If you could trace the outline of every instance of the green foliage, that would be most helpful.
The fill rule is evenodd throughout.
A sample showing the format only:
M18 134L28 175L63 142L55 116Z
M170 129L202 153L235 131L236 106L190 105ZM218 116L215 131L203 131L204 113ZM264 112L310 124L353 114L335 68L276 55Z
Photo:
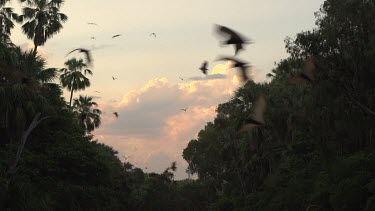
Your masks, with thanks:
M232 100L219 106L217 116L213 123L209 123L199 134L197 140L192 140L182 154L189 164L189 172L198 174L200 180L213 186L219 199L213 206L214 210L242 209L249 210L362 210L372 206L374 193L370 191L371 185L374 178L374 141L375 109L374 105L375 89L374 43L375 35L375 1L343 0L345 1L326 0L317 16L317 26L314 30L300 33L294 39L286 38L286 47L291 57L279 62L277 66L272 72L272 82L265 84L257 84L250 82L238 90ZM266 126L253 129L250 133L241 134L236 133L251 112L252 105L260 94L265 94L267 101L265 118ZM316 65L316 78L312 84L296 86L289 83L290 77L302 71L305 58L309 55L313 57Z

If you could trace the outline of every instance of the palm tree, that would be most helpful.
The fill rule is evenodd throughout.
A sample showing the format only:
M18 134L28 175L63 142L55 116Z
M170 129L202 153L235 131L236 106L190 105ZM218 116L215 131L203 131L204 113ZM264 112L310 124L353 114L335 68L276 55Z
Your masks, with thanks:
M74 99L74 111L78 114L78 118L80 123L85 129L85 130L89 133L100 126L101 122L100 114L103 113L98 109L92 107L98 107L97 103L92 101L93 99L94 98L80 95L78 99Z
M33 40L34 44L34 55L36 54L38 46L42 46L46 43L47 39L58 33L62 28L62 22L64 22L68 19L66 15L62 13L59 13L60 6L63 4L64 0L19 0L22 2L26 2L28 6L23 8L23 15L19 16L21 20L28 20L22 27L23 32L27 35L28 38Z
M48 83L52 81L56 78L56 69L53 68L45 69L45 61L39 56L35 57L32 52L24 52L18 47L6 47L6 45L2 45L0 51L0 107L0 131L2 128L5 132L5 141L13 142L19 140L25 127L25 124L35 116L38 112L49 113L53 113L53 110L46 96L47 92L53 91L52 84Z
M64 73L60 76L62 86L68 88L68 90L72 92L71 93L69 104L70 108L71 108L72 99L74 90L75 91L82 90L85 90L85 88L90 86L91 84L89 80L85 75L88 74L92 75L92 71L88 69L87 70L87 65L84 63L82 59L76 60L78 59L73 58L65 62L65 64L67 68L63 68L60 70ZM83 69L83 74L82 72Z
M6 190L15 173L29 135L42 121L50 117L50 116L41 117L42 114L53 115L54 111L53 107L47 97L53 91L53 87L50 83L56 76L56 68L44 69L45 62L41 57L33 55L33 52L24 52L18 47L12 45L8 46L1 43L0 52L0 124L1 144L17 144L17 152L15 158L10 160L9 166L5 176L5 188Z
M17 20L15 21L19 22L19 18L17 14L14 11L13 13L13 8L8 7L4 7L7 2L9 2L9 0L0 0L0 39L3 43L8 37L9 39L10 31L14 28L14 24L12 20Z

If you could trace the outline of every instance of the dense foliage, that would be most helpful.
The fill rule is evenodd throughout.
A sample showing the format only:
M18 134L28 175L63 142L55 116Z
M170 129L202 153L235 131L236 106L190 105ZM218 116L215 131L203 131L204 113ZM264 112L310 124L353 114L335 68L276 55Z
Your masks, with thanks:
M199 181L210 183L215 188L218 199L212 207L222 210L375 210L375 194L374 190L375 176L375 140L373 136L375 126L375 1L363 0L327 0L317 14L316 29L299 33L294 39L288 38L285 45L291 56L279 62L270 75L272 82L263 84L248 83L238 91L231 101L220 105L217 110L218 114L214 122L209 124L200 132L197 140L192 140L184 151L184 157L189 163L189 172L199 174ZM240 134L236 132L250 113L252 104L261 93L267 97L267 108L265 114L266 126L257 128L246 134ZM317 68L314 83L298 86L289 83L290 77L303 69L303 62L307 56L313 56Z
M317 14L316 29L297 34L295 38L286 38L286 48L290 56L278 63L276 68L269 75L271 82L259 84L250 81L239 89L230 101L218 106L215 120L207 124L196 140L191 140L182 154L189 164L188 173L198 175L198 180L175 181L173 173L176 169L175 162L161 174L147 174L127 162L121 163L115 150L93 139L91 132L100 126L100 110L88 95L73 99L73 92L90 86L90 80L85 73L94 74L82 60L73 59L66 62L67 69L46 68L44 59L37 54L37 47L42 45L62 28L62 23L68 18L58 11L63 1L21 0L26 5L21 16L14 13L13 9L5 6L8 1L2 0L0 6L0 210L327 210L375 210L375 153L374 149L375 115L375 0L326 0ZM265 125L244 133L237 133L253 109L253 104L260 95L266 96ZM297 86L290 83L291 76L301 72L305 58L313 57L316 67L316 73L314 82ZM36 44L33 51L24 51L10 40L13 22L27 22L23 25L24 33ZM64 86L72 93L68 103L62 96ZM51 31L41 32L50 27Z

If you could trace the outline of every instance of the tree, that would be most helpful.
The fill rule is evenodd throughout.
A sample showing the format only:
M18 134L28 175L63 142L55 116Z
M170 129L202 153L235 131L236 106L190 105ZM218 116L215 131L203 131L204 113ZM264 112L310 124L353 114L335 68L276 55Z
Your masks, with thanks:
M64 14L59 12L60 8L64 1L62 0L19 0L22 2L26 2L27 6L23 8L23 15L19 16L21 20L29 20L23 24L22 29L29 39L32 39L34 43L34 55L36 54L38 46L43 46L49 38L58 33L62 28L62 23L67 21L68 17Z
M17 14L13 11L13 8L8 7L4 7L7 2L9 2L9 0L1 0L0 3L0 39L4 44L7 38L8 40L10 33L11 35L11 29L15 28L14 27L14 24L12 20L17 20L15 21L19 22L19 18Z
M74 103L73 106L74 110L78 115L78 119L80 123L85 129L88 133L99 127L101 123L101 119L100 117L101 111L98 109L92 107L97 107L97 103L92 101L92 97L82 96L81 95L78 99L74 99Z
M50 105L47 96L55 87L50 82L56 78L56 69L52 68L44 69L45 61L39 56L35 57L32 52L24 52L18 47L4 47L0 49L0 94L2 101L0 105L0 110L3 115L0 118L5 134L1 140L10 143L18 142L22 136L26 123L33 119L36 114L40 112L44 115L53 113L54 111Z
M60 78L62 86L67 88L71 93L69 104L69 105L71 109L73 94L74 91L82 90L85 90L85 88L90 86L91 84L89 80L85 75L88 74L92 75L93 74L91 70L87 69L87 65L84 63L82 59L76 60L78 59L73 58L65 62L65 64L67 68L62 68L60 71L64 73L60 76Z

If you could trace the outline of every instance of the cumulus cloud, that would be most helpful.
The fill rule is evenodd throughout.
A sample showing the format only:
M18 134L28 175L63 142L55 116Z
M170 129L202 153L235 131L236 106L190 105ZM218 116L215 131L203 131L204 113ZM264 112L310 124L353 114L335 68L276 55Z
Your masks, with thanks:
M137 166L147 168L147 171L155 171L159 172L165 169L171 162L176 161L180 166L176 174L176 178L187 178L185 171L187 164L182 157L182 152L190 140L195 138L200 130L203 129L206 123L213 120L216 114L215 110L218 104L228 101L236 89L241 85L234 71L230 70L230 63L216 65L212 71L212 75L226 75L227 77L221 80L200 80L177 84L172 83L166 78L156 78L148 81L143 87L126 92L120 102L99 102L100 108L107 113L102 118L102 127L95 132L97 138L101 141L112 146L119 151L120 155L132 156L128 159ZM119 118L115 118L111 113L115 111L119 112ZM187 107L190 108L185 112L180 109Z

